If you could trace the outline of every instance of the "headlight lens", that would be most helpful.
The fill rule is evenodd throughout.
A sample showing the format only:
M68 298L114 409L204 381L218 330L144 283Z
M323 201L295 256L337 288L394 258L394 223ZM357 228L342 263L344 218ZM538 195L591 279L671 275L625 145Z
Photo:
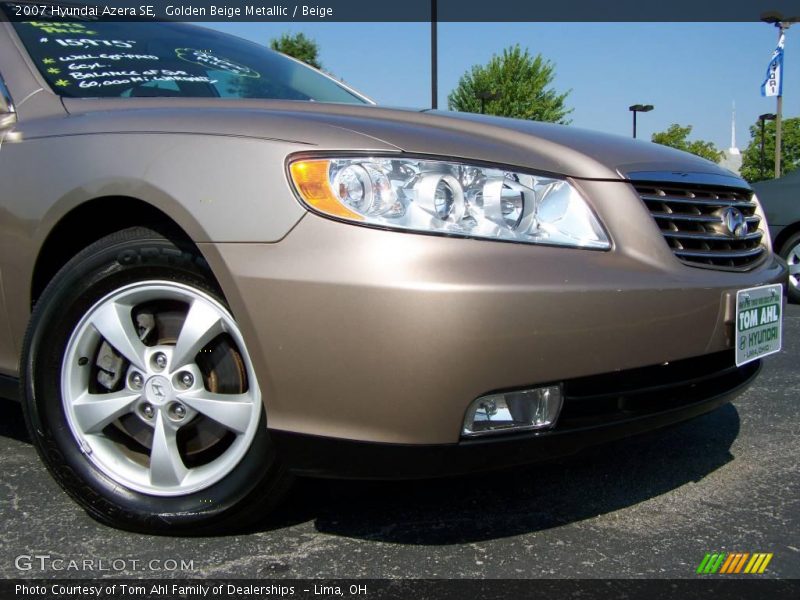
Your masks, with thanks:
M299 159L290 164L291 179L301 198L310 208L327 215L356 222L389 228L467 237L600 249L610 249L610 240L593 212L574 187L563 179L446 161L413 159L372 158Z

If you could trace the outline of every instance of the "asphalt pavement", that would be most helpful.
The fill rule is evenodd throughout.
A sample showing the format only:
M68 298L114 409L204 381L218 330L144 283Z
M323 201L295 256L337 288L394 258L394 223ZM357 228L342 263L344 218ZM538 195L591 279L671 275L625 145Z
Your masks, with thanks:
M800 578L800 416L800 306L789 306L785 312L783 352L768 358L756 384L737 400L705 416L673 428L602 446L571 458L493 474L432 481L393 483L301 480L283 507L257 531L240 535L187 539L130 534L99 525L78 508L47 475L29 441L18 404L0 399L0 577L76 577L110 576L157 577L478 578L605 577L691 578L706 552L774 552L764 577ZM71 568L79 563L92 569Z

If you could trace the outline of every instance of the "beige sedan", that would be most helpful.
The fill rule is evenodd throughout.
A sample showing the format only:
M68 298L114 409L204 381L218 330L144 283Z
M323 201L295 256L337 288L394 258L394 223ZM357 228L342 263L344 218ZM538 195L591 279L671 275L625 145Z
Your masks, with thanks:
M263 516L279 501L293 475L404 478L470 472L540 460L700 415L728 401L757 375L761 358L780 347L781 286L787 266L772 254L762 210L747 183L705 160L652 144L560 126L464 114L384 109L322 73L249 42L185 24L38 21L0 24L0 393L21 398L33 443L53 476L93 517L115 526L152 532L199 533L237 528Z

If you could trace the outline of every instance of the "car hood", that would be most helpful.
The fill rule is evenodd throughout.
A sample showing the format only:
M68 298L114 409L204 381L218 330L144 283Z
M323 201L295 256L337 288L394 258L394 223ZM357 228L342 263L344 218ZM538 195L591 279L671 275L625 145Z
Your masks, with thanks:
M306 102L204 99L138 98L134 99L64 99L64 105L74 118L60 119L59 127L81 133L104 132L158 132L242 135L285 140L323 149L379 151L399 151L498 163L580 178L599 179L627 178L641 172L663 172L700 173L733 178L732 173L707 160L653 143L566 126L463 113L384 108L366 105L340 105Z

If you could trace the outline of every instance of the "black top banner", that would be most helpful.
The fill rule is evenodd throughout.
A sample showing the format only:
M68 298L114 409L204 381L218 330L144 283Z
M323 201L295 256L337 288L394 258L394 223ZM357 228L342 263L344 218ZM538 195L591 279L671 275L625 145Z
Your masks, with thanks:
M555 1L487 0L323 0L304 2L293 1L227 0L98 0L49 1L21 0L17 2L7 2L9 18L13 20L62 19L115 20L170 20L199 22L250 21L301 22L426 22L434 19L443 22L743 22L754 22L765 18L775 20L800 20L800 2L793 0L562 0Z

